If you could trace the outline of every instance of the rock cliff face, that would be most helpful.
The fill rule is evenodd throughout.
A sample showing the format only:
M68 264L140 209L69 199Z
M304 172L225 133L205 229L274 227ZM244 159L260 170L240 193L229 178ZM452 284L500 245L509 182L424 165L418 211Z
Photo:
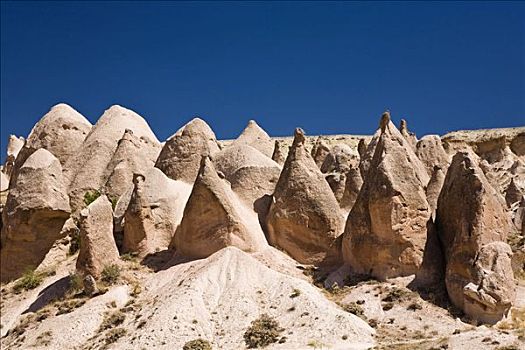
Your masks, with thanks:
M42 148L29 156L18 172L17 181L9 191L6 204L2 214L1 256L1 279L4 281L19 277L27 268L34 269L41 263L55 241L61 238L60 232L63 225L69 216L70 209L66 186L62 173L62 169L59 160L48 151Z
M275 190L267 221L268 237L271 244L284 250L300 263L321 263L325 258L327 253L335 242L336 237L342 233L344 221L335 197L311 156L305 148L304 132L300 129L296 129L294 141L285 163Z
M218 141L207 123L196 117L161 144L141 116L121 106L110 107L93 126L69 105L57 105L36 124L27 139L11 137L7 160L0 170L0 268L2 284L0 340L5 348L151 348L173 346L180 348L208 339L214 348L237 349L250 345L252 328L265 319L277 334L268 348L297 349L328 347L340 349L391 348L400 344L417 347L484 348L487 337L510 347L521 335L525 290L523 286L525 254L525 128L461 131L442 136L428 135L418 140L403 120L399 131L385 111L373 137L355 135L307 136L298 128L292 137L271 138L256 122L251 120L237 139ZM457 318L443 307L449 300L468 317ZM466 321L498 325L472 329ZM357 281L372 278L379 281L363 283ZM109 319L118 322L106 329ZM325 294L311 284L325 287Z
M489 183L482 171L477 165L475 156L466 152L458 152L453 158L445 179L437 205L436 221L439 238L445 254L446 272L445 280L448 294L452 302L472 317L485 322L494 322L500 319L509 308L515 297L514 279L510 262L511 250L505 242L510 231L509 219L497 197L497 193Z
M379 279L408 275L416 273L421 264L431 213L431 209L426 199L425 187L429 180L426 170L414 153L412 147L388 119L384 124L375 145L374 154L369 164L362 188L348 217L342 242L344 260L351 265L356 272L370 275Z
M210 156L219 151L219 147L215 135L206 122L199 118L195 118L180 129L172 136L167 140L160 153L155 166L165 173L171 179L184 181L188 183L193 183L198 173L202 156Z

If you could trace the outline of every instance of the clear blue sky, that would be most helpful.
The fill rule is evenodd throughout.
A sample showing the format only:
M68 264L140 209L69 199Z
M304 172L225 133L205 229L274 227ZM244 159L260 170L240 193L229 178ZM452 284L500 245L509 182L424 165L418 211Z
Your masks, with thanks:
M209 122L219 138L234 138L251 118L255 119L272 135L290 135L296 126L301 126L310 134L354 133L368 135L376 129L380 112L389 107L395 120L405 117L418 135L470 128L525 126L525 5L521 3L484 2L446 3L285 3L269 2L265 3L79 2L1 2L1 126L2 160L8 134L27 135L35 122L54 104L66 101L94 123L108 106L118 104L131 108L146 118L159 139L164 140L195 114Z

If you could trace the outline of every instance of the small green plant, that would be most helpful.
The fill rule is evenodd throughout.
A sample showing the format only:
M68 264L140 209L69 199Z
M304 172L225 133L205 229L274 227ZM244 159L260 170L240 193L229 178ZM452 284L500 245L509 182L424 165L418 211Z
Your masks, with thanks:
M388 293L382 300L382 301L387 302L401 301L407 299L413 294L409 291L397 287L393 287L395 288L390 289Z
M36 346L43 346L45 347L50 345L52 337L52 333L51 331L47 331L42 333L36 338L35 343Z
M119 339L127 334L127 330L123 328L116 328L111 330L106 334L105 341L106 344L110 344L115 343Z
M312 347L315 349L321 349L326 345L321 342L317 340L310 340L307 344L307 346Z
M364 309L358 304L354 302L349 302L351 303L342 304L341 306L345 311L353 314L357 316L362 317L364 316Z
M121 260L128 261L137 261L138 257L138 253L136 252L129 252L131 253L126 253L120 256Z
M107 314L102 323L100 326L99 331L103 331L107 329L113 328L122 324L125 320L125 314L120 311L115 311L114 313L108 314Z
M42 274L37 272L33 270L27 270L22 276L15 284L13 288L14 292L18 294L23 290L29 290L34 289L39 286L42 282L44 278Z
M258 348L265 347L273 343L278 342L280 334L284 331L279 325L278 322L267 314L262 314L258 319L254 320L244 334L244 340L248 348Z
M83 280L81 275L76 273L71 273L69 276L69 284L68 293L73 295L75 294L83 291Z
M384 311L388 311L392 309L394 307L394 303L392 302L389 302L385 303L382 307L382 308Z
M71 312L85 304L85 300L78 299L74 299L72 300L68 300L61 302L56 305L58 309L58 311L56 315L66 314Z
M116 197L111 197L110 200L112 205L112 209L115 210L118 200L118 198Z
M80 234L78 230L74 231L76 232L71 233L70 238L70 244L68 252L69 255L74 255L80 248Z
M183 350L212 350L212 348L210 342L201 338L197 338L199 339L192 340L185 343L183 347Z
M298 289L294 288L292 291L292 294L290 294L290 298L295 298L301 295L301 291Z
M414 302L409 305L408 304L407 310L415 311L417 310L421 310L422 308L422 307L418 302Z
M84 202L87 207L99 197L101 196L101 194L98 190L94 190L92 191L87 191L84 195Z
M109 285L115 284L119 279L120 275L120 270L119 266L115 264L113 264L105 266L101 274L101 280Z

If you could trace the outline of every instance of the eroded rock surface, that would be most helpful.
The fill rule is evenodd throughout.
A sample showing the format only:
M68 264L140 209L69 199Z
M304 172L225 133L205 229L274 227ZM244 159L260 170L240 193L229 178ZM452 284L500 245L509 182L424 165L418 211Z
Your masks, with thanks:
M313 159L306 149L304 144L305 138L302 129L296 129L294 141L285 163L275 190L267 221L268 236L271 244L285 251L299 262L317 264L322 262L333 245L337 236L342 232L344 221L335 197Z
M34 269L42 262L45 256L57 239L61 238L61 228L69 217L70 209L66 186L59 160L48 151L42 148L30 155L19 170L17 180L13 188L9 192L6 204L2 214L1 263L1 277L2 281L8 280L19 277L26 269Z

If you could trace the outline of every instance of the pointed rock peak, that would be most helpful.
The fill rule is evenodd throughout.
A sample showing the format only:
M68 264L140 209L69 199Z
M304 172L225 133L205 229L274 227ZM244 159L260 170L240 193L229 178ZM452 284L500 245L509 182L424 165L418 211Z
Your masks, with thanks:
M256 149L267 157L270 158L272 155L274 148L274 144L270 137L254 120L250 120L244 130L234 142L234 145L246 144Z
M367 145L365 139L360 139L357 148L358 152L360 157L362 158L365 154L367 147Z
M277 163L277 164L282 165L284 164L286 158L281 148L282 148L282 143L284 143L280 140L275 140L274 148L271 159Z
M258 224L255 214L243 206L226 181L222 180L217 173L210 158L204 155L200 161L200 168L190 196L185 206L182 220L172 241L171 247L173 247L183 255L195 258L204 258L227 246L236 246L245 251L257 251L267 246L264 234Z
M391 120L391 118L389 110L386 110L382 115L380 119L379 128L381 129L381 133L384 133L386 130Z
M402 132L407 132L408 134L408 129L406 120L405 119L401 119L400 121L400 125L399 130Z
M54 162L58 160L52 153L43 148L40 148L31 155L27 159L22 166L22 168L46 168Z
M195 117L183 126L173 135L167 140L169 141L175 137L186 136L190 136L199 134L203 136L208 139L216 140L216 136L212 129L204 120L199 117Z
M296 128L294 132L294 139L293 141L292 148L305 145L306 138L304 130L301 128Z

